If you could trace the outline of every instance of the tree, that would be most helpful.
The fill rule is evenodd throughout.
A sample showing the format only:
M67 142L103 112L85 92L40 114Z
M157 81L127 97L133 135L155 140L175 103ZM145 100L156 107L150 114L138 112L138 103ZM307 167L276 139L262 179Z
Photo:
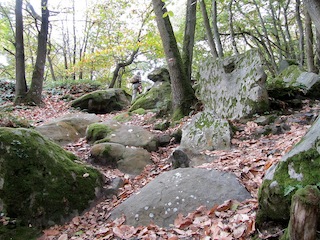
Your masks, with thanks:
M25 96L27 91L27 87L25 73L25 63L24 46L23 29L23 25L22 4L23 0L16 0L15 14L16 18L16 25L15 30L16 28L15 39L15 44L16 50L15 54L16 64L16 76L15 97L15 103L20 103L20 102Z
M45 64L46 60L47 46L47 41L49 17L49 11L47 5L47 0L41 0L41 9L42 13L41 20L41 27L40 31L38 35L38 42L36 62L34 67L30 89L27 93L25 74L25 69L21 69L18 67L23 67L21 61L24 60L24 50L23 31L22 6L22 0L16 0L16 13L17 23L16 38L22 46L17 47L17 56L19 53L19 57L17 57L17 72L16 82L19 88L16 92L15 104L22 104L20 103L33 104L38 105L42 103L42 95L44 72Z
M304 0L305 5L310 15L310 16L316 27L318 32L320 32L320 1L316 0Z
M169 17L167 10L162 0L152 0L154 12L156 16L157 25L158 27L168 66L171 83L172 96L173 106L173 119L178 119L186 115L190 112L190 108L194 101L195 97L191 84L187 79L185 66L183 64L179 49L176 40Z

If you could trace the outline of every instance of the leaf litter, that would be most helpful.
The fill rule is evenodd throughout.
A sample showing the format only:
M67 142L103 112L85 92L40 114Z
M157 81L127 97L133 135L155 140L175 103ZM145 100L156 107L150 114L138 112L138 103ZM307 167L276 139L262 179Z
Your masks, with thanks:
M258 189L262 182L266 170L279 161L283 155L289 151L301 138L306 133L311 123L302 125L300 121L290 123L290 129L280 134L271 134L255 137L255 133L262 127L253 121L249 121L245 123L231 122L238 129L232 137L232 149L225 151L218 150L214 151L202 151L203 154L213 157L213 161L197 167L201 168L215 169L234 173L251 194L252 198L241 202L229 200L220 205L214 205L210 210L202 206L195 211L184 216L179 214L169 229L162 228L151 223L147 226L134 227L126 225L124 216L113 221L109 220L110 211L151 181L162 172L170 170L171 166L166 159L178 145L173 142L169 146L159 148L157 152L152 152L151 157L154 164L146 166L143 172L138 176L131 178L118 170L105 167L98 167L108 180L118 177L124 180L124 185L119 191L117 195L99 202L93 207L81 215L75 217L69 222L63 225L57 225L45 230L39 240L56 240L75 239L79 240L104 239L166 239L170 240L181 239L226 240L239 239L249 239L258 232L255 227L255 220L258 203L257 199ZM55 96L47 96L44 100L44 107L22 107L14 109L13 114L28 120L35 126L64 115L76 111L70 109L69 105ZM78 156L81 161L88 161L90 146L83 137L75 143L69 144L64 147ZM158 135L159 131L154 131L154 114L150 113L144 115L133 115L127 124L140 125ZM317 116L319 112L319 103L313 104L309 101L305 101L303 109L298 111L302 122L305 113L313 112ZM190 120L190 117L185 117L180 123L166 131L171 133ZM267 232L259 233L259 239L266 239L275 237L280 235ZM99 115L102 120L111 119L119 113ZM280 117L288 119L298 112L293 111L291 115L285 115Z

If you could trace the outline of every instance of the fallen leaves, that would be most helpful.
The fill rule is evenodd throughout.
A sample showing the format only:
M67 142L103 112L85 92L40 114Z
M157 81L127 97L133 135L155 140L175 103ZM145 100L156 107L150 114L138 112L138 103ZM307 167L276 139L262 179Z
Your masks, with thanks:
M254 122L250 121L238 126L240 130L232 137L232 149L228 151L204 151L203 153L213 158L212 162L198 167L216 169L234 173L251 194L253 198L242 202L229 200L219 205L212 206L211 210L200 206L196 211L185 216L179 213L170 229L164 229L154 225L134 227L126 225L124 216L113 221L109 219L110 211L133 194L137 192L161 173L170 169L172 165L166 160L177 145L173 143L166 147L159 148L157 152L152 152L151 157L154 164L147 166L142 173L134 178L127 176L118 170L105 167L99 167L107 182L115 178L123 179L123 185L118 194L111 199L104 200L82 215L74 217L69 223L59 226L54 226L49 229L44 230L41 240L90 239L165 239L173 240L180 239L224 240L243 239L249 239L252 234L256 232L255 225L256 211L258 207L257 196L258 189L265 173L271 166L278 162L285 153L289 151L294 144L298 142L308 129L309 125L290 124L291 129L283 134L262 136L258 138L253 134L262 128ZM58 96L51 96L44 99L45 106L41 107L30 107L16 108L12 113L32 121L32 125L41 125L46 121L68 114L70 110L66 102L59 100ZM86 163L89 159L90 146L83 137L77 142L64 147L74 153L81 159L80 163ZM125 124L140 125L156 134L160 133L154 130L153 112L145 115L132 115L130 121ZM275 233L265 232L259 234L259 239L267 239L281 234L281 229L276 229ZM173 128L166 130L168 134L175 131L191 119L187 117ZM113 118L117 113L99 115L102 121ZM304 107L303 111L312 111L311 107ZM82 177L89 177L85 173Z

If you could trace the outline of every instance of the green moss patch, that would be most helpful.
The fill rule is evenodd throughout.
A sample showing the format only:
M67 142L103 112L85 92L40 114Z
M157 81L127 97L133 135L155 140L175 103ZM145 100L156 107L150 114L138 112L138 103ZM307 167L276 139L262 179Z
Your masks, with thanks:
M30 224L33 226L41 227L48 226L55 223L61 223L68 219L72 216L85 210L96 197L97 190L101 188L102 184L102 178L100 173L96 170L90 167L76 163L76 156L71 153L66 151L58 145L50 141L34 130L20 128L16 129L10 128L0 128L0 199L3 203L3 207L2 212L6 213L8 217L19 219L25 225Z
M87 140L90 142L95 142L95 141L103 139L109 135L112 131L109 126L106 125L101 123L96 123L89 125L87 129L86 136Z
M320 155L315 148L311 148L310 150L299 153L290 158L285 161L280 161L272 180L265 180L259 190L259 195L258 197L260 208L258 212L257 221L261 223L268 219L282 221L288 221L290 216L291 199L297 190L309 185L320 185Z

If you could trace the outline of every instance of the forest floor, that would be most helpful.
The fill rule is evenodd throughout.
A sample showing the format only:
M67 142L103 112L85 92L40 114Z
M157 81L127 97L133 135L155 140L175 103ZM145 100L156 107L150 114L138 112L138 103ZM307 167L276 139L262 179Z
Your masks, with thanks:
M294 144L298 142L310 126L310 122L304 120L312 113L314 117L318 115L320 110L319 102L305 100L302 108L297 110L286 109L286 114L279 115L279 119L300 119L300 121L287 121L291 129L276 135L271 134L258 136L256 134L262 127L253 121L243 122L232 122L237 129L232 139L232 149L225 151L204 151L203 153L214 157L213 162L198 167L215 169L234 173L251 194L252 198L242 202L230 200L219 206L212 206L211 210L200 206L196 211L185 216L179 215L170 229L161 228L153 224L148 226L134 227L125 225L125 217L112 221L108 220L110 211L161 173L170 170L171 166L167 159L177 144L172 144L166 147L159 148L157 152L152 152L152 159L154 164L147 166L142 173L133 179L116 169L106 168L99 168L109 181L116 177L122 178L125 184L120 190L118 194L111 199L106 199L101 201L81 215L74 218L66 224L52 227L43 231L43 235L39 239L43 240L90 239L202 239L275 239L285 230L279 226L263 230L256 227L255 218L258 207L257 192L266 171L270 166L278 162L284 154L290 150ZM48 121L75 111L69 107L68 103L62 100L60 96L46 93L43 107L14 107L12 114L27 119L34 125L40 125ZM81 139L77 142L64 147L71 151L84 161L89 159L90 146L85 139ZM139 125L157 134L160 132L154 130L154 122L152 112L145 115L133 115L127 124ZM190 121L191 117L186 117L174 127L165 131L171 132L180 127L186 122ZM110 119L119 114L115 113L99 115L102 120ZM6 123L0 121L1 126Z

